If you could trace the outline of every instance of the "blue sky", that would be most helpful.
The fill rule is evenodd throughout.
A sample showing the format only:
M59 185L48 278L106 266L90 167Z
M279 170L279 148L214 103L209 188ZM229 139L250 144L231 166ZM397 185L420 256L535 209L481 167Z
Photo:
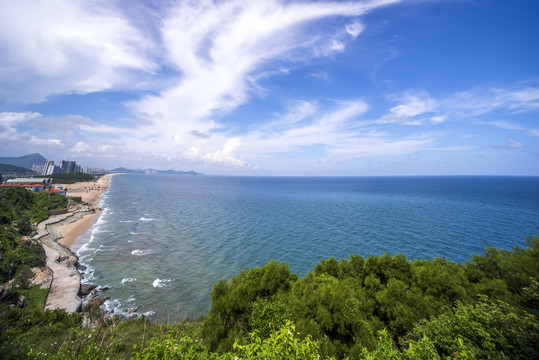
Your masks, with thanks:
M148 1L0 0L0 156L19 156L36 151L53 160L70 159L87 166L109 168L121 167L194 170L210 174L267 175L539 175L539 21L539 2L534 0L449 0L293 1L264 0L256 1Z

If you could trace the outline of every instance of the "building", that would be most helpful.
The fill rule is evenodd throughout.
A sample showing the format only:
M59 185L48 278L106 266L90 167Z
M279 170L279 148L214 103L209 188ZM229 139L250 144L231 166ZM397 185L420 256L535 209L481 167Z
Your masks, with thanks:
M32 167L32 171L33 171L37 174L42 174L44 169L44 165L33 165Z
M52 179L46 179L38 178L40 179L28 178L15 178L13 179L8 179L4 185L0 185L2 187L21 187L25 188L30 191L46 191L52 188Z
M89 174L93 175L98 174L103 174L107 171L101 168L94 168L82 167L81 172L86 173L84 174Z
M48 185L52 184L52 179L50 178L16 178L12 179L8 179L6 182L7 185L24 185L33 184Z
M64 173L68 174L71 173L80 172L80 165L77 165L75 161L71 161L61 160L60 163L58 173Z
M54 173L55 168L54 161L52 160L46 160L45 164L43 166L43 173L42 171L41 175L50 175Z

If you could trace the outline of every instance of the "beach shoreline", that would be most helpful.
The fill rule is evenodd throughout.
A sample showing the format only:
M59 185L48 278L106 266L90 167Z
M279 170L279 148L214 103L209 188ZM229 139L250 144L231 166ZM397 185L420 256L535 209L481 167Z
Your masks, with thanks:
M68 196L81 197L81 202L69 200L67 212L52 216L37 225L37 233L33 239L41 243L45 251L47 267L52 271L52 276L47 297L43 309L63 309L69 312L84 312L84 301L87 290L83 292L81 285L81 278L79 273L78 257L71 248L77 237L84 233L101 213L99 202L101 196L107 189L112 174L108 174L92 182L79 182L65 187ZM86 301L86 309L90 305Z
M57 230L61 237L57 242L68 248L71 248L77 238L84 233L101 214L101 210L99 207L99 202L103 193L107 191L111 177L115 174L106 174L98 179L96 182L79 182L74 184L66 185L67 190L67 196L81 197L83 203L87 203L89 210L94 210L94 212L86 215L74 222L57 227Z

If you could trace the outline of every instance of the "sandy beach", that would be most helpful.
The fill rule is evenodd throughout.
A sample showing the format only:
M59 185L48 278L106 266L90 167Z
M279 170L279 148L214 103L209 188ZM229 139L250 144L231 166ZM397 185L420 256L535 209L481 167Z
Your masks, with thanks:
M66 225L60 226L57 229L62 238L58 240L59 243L69 248L72 246L76 238L87 230L90 226L95 218L99 217L101 211L98 206L101 195L107 190L110 179L114 174L107 174L98 179L96 182L82 182L66 185L63 187L68 189L67 196L78 196L82 197L82 201L88 203L90 208L95 209L95 213L89 214L74 222Z

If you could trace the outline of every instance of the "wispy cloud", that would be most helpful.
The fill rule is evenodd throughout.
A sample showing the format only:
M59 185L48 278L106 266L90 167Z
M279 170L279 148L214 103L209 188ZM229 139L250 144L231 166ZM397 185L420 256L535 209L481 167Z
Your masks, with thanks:
M495 126L502 129L511 130L526 130L523 126L506 121L475 121L472 123L477 124L488 125Z
M153 44L116 9L108 2L98 0L99 6L89 6L85 2L66 0L37 0L32 2L22 1L5 1L0 3L0 46L2 53L0 60L0 99L13 102L38 102L53 94L78 93L87 93L133 85L133 80L137 78L133 72L152 72L157 66L147 55Z
M360 23L352 23L347 26L333 29L334 33L328 37L327 28L324 35L314 26L317 21L330 17L357 17L380 6L391 4L394 0L360 2L317 2L287 3L279 1L247 2L237 0L215 3L211 1L183 2L170 10L170 15L164 19L160 28L170 64L178 71L177 81L159 93L131 103L130 107L135 115L146 114L154 118L151 128L144 129L145 133L156 133L164 143L181 138L186 151L193 146L198 147L196 133L208 134L220 128L219 117L245 103L255 89L253 82L262 73L281 68L282 64L302 62L317 56L328 56L337 51L344 51L345 41L352 41L360 32ZM201 153L201 158L218 161L224 157L218 156L205 156ZM212 136L214 146L224 140ZM217 154L215 149L205 154Z
M527 146L522 143L522 142L515 140L511 138L508 138L507 141L506 145L488 145L484 146L485 148L500 149L509 149L511 150L524 148Z

